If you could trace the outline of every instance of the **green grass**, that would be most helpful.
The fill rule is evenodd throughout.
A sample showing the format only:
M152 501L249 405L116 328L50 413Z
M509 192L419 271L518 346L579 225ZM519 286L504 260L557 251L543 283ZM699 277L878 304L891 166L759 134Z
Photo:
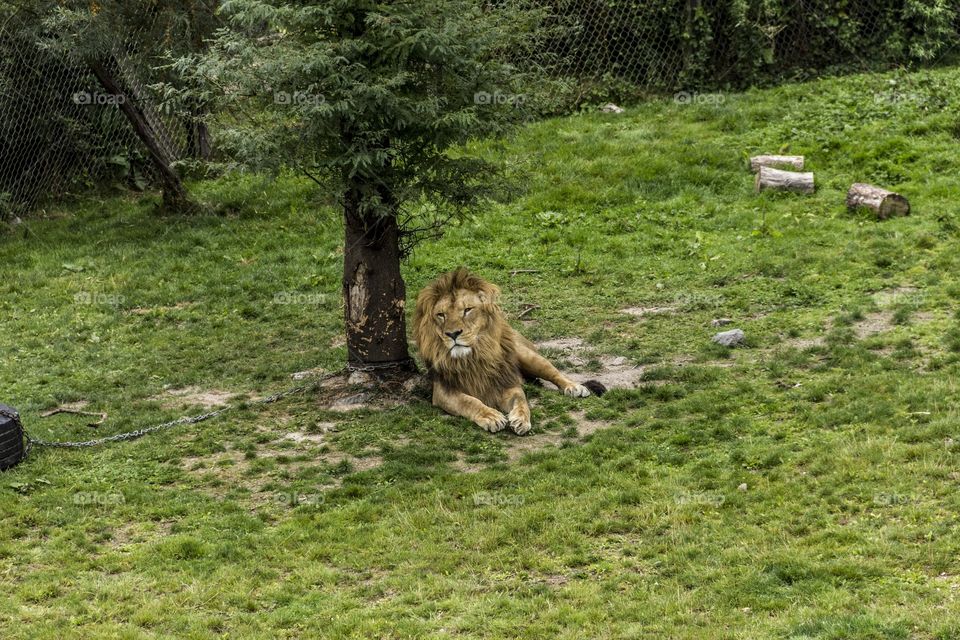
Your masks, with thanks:
M442 240L419 247L405 266L409 297L439 272L464 263L502 286L508 313L537 304L522 328L534 340L578 336L589 345L588 371L605 354L645 366L643 384L579 403L533 388L535 437L544 445L518 457L516 436L487 433L435 410L419 395L397 407L340 414L326 410L321 392L93 451L38 450L27 463L0 476L0 622L4 638L220 637L747 638L960 638L959 399L960 350L958 212L960 68L907 74L864 75L732 95L703 104L647 103L619 115L593 114L536 123L507 145L510 160L527 175L523 196L452 225ZM37 437L71 439L104 435L202 410L172 401L168 390L191 387L257 397L287 387L290 373L318 366L334 371L344 359L339 291L341 222L321 193L285 176L277 181L223 180L195 186L222 214L189 219L153 217L153 198L88 200L33 220L0 238L0 389ZM805 157L819 184L814 196L753 193L746 156L786 148ZM906 194L914 207L912 217L881 222L843 208L844 191L854 181L874 182ZM80 399L110 418L97 432L68 416L40 419L41 411ZM730 350L709 343L715 317L729 317L749 336L746 347ZM283 438L288 432L318 433L335 424L314 448ZM626 307L670 307L673 311L639 317L619 312ZM577 435L578 419L606 425L588 437Z

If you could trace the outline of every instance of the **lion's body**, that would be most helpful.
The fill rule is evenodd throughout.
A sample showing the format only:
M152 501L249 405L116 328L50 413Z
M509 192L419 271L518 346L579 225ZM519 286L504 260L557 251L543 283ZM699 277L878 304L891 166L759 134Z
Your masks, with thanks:
M568 379L536 351L535 346L510 326L496 302L500 292L497 287L461 268L443 275L419 293L414 320L414 337L433 382L434 404L453 414L468 418L489 431L496 431L508 425L520 435L530 430L530 412L521 386L524 376L552 381L565 395L580 397L590 395L589 389ZM603 387L597 382L592 388L602 393Z

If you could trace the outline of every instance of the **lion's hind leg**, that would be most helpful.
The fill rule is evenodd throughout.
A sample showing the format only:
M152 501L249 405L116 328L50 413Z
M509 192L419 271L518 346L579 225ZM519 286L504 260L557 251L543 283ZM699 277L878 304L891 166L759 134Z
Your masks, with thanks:
M598 381L589 381L584 384L577 383L563 375L556 367L532 348L522 343L518 345L517 352L521 371L525 374L549 381L558 387L564 395L574 397L585 397L591 395L591 392L601 396L607 389Z

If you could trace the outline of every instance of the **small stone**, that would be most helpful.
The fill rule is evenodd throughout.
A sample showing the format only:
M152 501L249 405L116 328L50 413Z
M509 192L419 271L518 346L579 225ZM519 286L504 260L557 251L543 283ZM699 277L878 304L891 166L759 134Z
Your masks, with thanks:
M742 492L743 492L747 491L748 487L747 483L743 483L739 485L738 485L737 489Z
M619 114L624 113L625 109L617 105L612 103L608 103L601 108L601 111L605 113L612 113Z
M733 329L728 331L717 333L710 339L716 343L728 347L734 347L741 344L745 339L745 335L743 331L739 329Z
M291 376L292 379L297 381L312 377L318 376L325 372L320 368L315 368L307 370L293 373Z
M949 448L953 447L955 444L955 440L952 438L947 438L945 441L945 445L948 449Z
M610 366L623 366L628 363L628 359L623 356L613 358L610 362Z
M371 398L371 394L367 393L360 393L354 395L348 396L335 400L329 407L330 410L340 412L366 408L366 404Z
M729 318L716 318L711 321L711 325L714 327L718 327L725 326L730 324L734 321Z
M368 373L361 371L355 371L350 374L347 380L347 384L354 385L364 385L370 382L372 378Z

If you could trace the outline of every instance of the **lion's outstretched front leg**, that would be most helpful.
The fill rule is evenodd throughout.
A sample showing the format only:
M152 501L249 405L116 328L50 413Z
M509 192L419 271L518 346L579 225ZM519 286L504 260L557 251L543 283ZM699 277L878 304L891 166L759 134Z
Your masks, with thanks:
M550 382L556 385L564 395L574 397L585 397L591 395L590 390L585 386L571 380L565 376L545 358L538 353L532 348L521 343L517 349L521 369L524 373Z
M531 425L531 415L529 406L524 392L521 386L516 386L508 389L503 392L500 403L500 409L508 414L507 416L511 430L518 435L524 435L530 431Z
M435 382L433 386L433 404L451 414L469 419L482 428L492 433L500 431L508 425L509 420L503 413L486 405L477 398L461 392L449 390L441 383Z

